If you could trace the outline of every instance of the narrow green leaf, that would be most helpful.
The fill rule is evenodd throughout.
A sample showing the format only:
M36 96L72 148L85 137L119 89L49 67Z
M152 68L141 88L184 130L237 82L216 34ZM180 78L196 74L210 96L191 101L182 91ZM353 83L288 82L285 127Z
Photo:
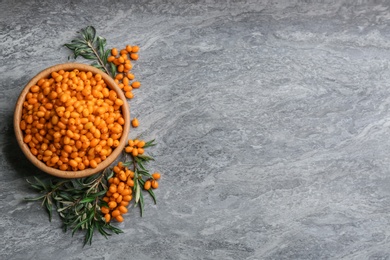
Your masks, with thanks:
M88 203L93 201L96 199L93 197L87 197L83 199L78 203Z
M47 199L45 204L47 211L49 215L49 220L51 223L52 217L52 213L53 207L51 202L50 199Z
M28 198L30 197L24 198L24 200L29 201L35 201L43 199L46 195L43 195L38 197L32 198Z
M115 65L116 64L110 63L110 68L111 76L114 77L115 77L116 73L117 73L117 69Z
M154 143L155 139L152 140L145 143L144 148L147 148L151 146L155 146L157 144Z
M139 200L141 195L141 191L140 187L138 183L138 180L136 180L135 183L135 185L138 185L134 187L136 187L136 192L135 203L137 204Z
M43 190L47 190L47 185L37 177L35 175L34 178L39 184L40 185L45 189Z
M143 216L144 208L144 202L143 195L144 194L140 193L140 208L141 218Z

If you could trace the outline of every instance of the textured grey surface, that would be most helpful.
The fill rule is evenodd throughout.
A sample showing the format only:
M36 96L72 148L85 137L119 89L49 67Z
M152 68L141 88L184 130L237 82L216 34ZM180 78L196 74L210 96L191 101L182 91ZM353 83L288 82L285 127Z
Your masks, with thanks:
M390 161L389 157L390 101L390 4L386 1L231 1L212 1L188 3L181 1L143 1L132 4L127 1L105 1L97 6L92 2L67 1L55 2L2 0L0 4L0 122L0 259L302 259L390 259ZM129 134L131 138L141 133L148 139L156 138L158 145L151 150L156 159L151 167L162 172L157 207L148 200L144 218L140 218L137 209L128 213L125 222L119 225L125 233L106 240L97 235L92 246L82 247L82 234L63 233L57 217L49 224L46 214L37 203L24 203L22 198L35 194L28 187L25 178L40 173L25 159L14 139L12 122L13 108L20 91L32 76L46 67L67 61L68 51L61 46L74 37L76 30L93 24L100 34L107 37L110 47L123 47L127 43L141 45L140 59L133 69L142 85L131 102L132 114L140 119L140 127Z

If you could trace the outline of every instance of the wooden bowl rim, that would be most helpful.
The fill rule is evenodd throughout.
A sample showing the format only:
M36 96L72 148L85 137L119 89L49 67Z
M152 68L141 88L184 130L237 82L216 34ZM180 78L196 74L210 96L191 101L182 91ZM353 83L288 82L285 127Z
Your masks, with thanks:
M40 72L28 82L20 94L15 106L14 119L14 129L17 141L26 157L36 166L43 171L51 175L62 178L80 178L90 176L103 170L113 163L123 150L126 143L130 128L130 114L129 105L123 92L109 75L94 67L89 65L78 63L65 63L63 64L58 64L45 69ZM48 77L52 72L62 70L60 69L67 71L75 69L82 71L90 71L95 74L100 74L109 88L117 92L118 97L124 101L124 105L122 107L122 112L125 123L123 127L123 133L120 139L120 143L105 160L98 164L97 168L90 168L79 171L64 171L47 166L46 164L36 158L31 152L27 144L24 143L22 130L20 129L20 125L23 103L27 94L32 86L36 84L40 78Z

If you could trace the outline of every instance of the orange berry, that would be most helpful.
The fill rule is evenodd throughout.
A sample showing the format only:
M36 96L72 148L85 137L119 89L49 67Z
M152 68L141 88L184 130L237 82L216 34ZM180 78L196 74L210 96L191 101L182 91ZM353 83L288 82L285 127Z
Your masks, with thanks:
M131 59L134 60L138 60L138 54L135 53L131 53L130 56Z
M138 157L138 149L133 149L132 152L132 156L136 157L137 155Z
M149 190L151 187L151 181L147 180L144 184L144 188L145 190Z
M137 147L141 148L145 146L145 141L141 140L143 141L139 141L137 145Z
M128 145L125 149L126 154L127 153L131 153L133 149L133 147L129 146Z
M113 216L111 217L115 217L120 215L121 213L118 209L114 209L116 210L112 211L111 215Z
M133 88L139 88L141 85L142 84L138 81L133 82L131 85Z
M116 193L117 189L117 186L115 184L111 184L109 188L109 190L112 194Z
M125 94L126 98L131 99L135 96L134 95L131 91L129 91L125 92Z
M129 80L132 80L136 77L131 73L129 73L126 75Z
M113 56L109 56L107 59L108 62L113 62L115 59L115 57Z
M137 118L134 118L131 122L132 126L135 128L139 126L139 122Z
M140 46L132 46L132 48L131 52L136 53L138 52L140 48L138 47Z
M101 207L101 211L104 215L105 214L109 213L109 208L108 208L104 206Z
M157 189L158 187L158 182L155 180L153 180L151 184L151 185L153 189Z
M115 77L115 79L120 80L122 80L124 77L125 76L121 73L117 74Z
M129 187L133 187L134 185L134 181L130 178L127 180L127 184Z
M114 166L113 170L115 174L116 173L119 173L121 170L122 169L118 166Z
M128 211L126 207L124 206L119 206L118 208L121 213L127 213Z
M106 215L105 213L104 219L105 217L105 221L106 223L110 222L111 218L111 215L107 213Z
M159 180L161 176L160 173L156 172L152 174L153 179L158 180Z
M121 206L125 206L125 207L129 205L129 202L127 201L122 200L120 204Z
M144 149L142 148L138 148L137 151L138 149L138 154L143 154L144 153Z
M117 203L114 201L110 201L108 204L109 208L112 209L116 208L117 207Z
M118 55L118 51L117 48L113 48L112 50L111 48L111 53L113 56L117 56Z
M131 45L127 45L126 48L127 53L128 52L132 52L132 46Z
M132 196L133 195L125 195L127 196L123 196L122 202L125 201L129 202L130 200L131 202Z
M116 216L115 219L119 222L123 222L124 220L124 218L120 215Z

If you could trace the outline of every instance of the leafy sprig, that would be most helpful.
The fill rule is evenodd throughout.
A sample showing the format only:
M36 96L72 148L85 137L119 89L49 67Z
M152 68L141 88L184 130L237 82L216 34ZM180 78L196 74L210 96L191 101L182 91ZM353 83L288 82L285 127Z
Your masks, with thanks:
M81 37L79 37L71 41L71 43L64 44L67 48L73 51L73 55L75 59L79 56L89 60L95 60L91 65L114 77L116 73L116 67L113 63L109 63L107 60L110 54L110 49L105 49L106 45L106 38L96 35L96 29L92 26L88 26L85 28L80 30ZM71 56L67 57L70 58Z
M151 179L153 178L150 172L146 168L146 164L154 159L150 156L146 155L140 155L134 156L130 154L129 156L131 161L133 165L134 177L134 184L133 191L135 195L135 205L140 207L141 216L143 216L144 208L144 200L143 193L141 192L144 186L145 182L144 177L147 179ZM145 143L144 148L147 148L155 145L154 139ZM153 190L149 189L148 192L153 199L155 205L157 200Z
M107 190L107 179L113 175L112 171L106 170L102 172L85 178L75 179L67 179L51 178L48 180L42 180L36 177L34 182L27 180L34 189L38 190L42 194L33 198L25 198L29 201L33 201L42 200L42 204L46 209L49 215L49 220L51 221L54 209L56 210L63 223L63 228L65 232L70 229L72 230L72 237L78 230L85 230L86 233L84 241L84 245L91 244L95 229L106 238L113 233L118 234L123 232L118 228L113 226L109 223L106 223L100 211L100 207L106 203L101 200Z

